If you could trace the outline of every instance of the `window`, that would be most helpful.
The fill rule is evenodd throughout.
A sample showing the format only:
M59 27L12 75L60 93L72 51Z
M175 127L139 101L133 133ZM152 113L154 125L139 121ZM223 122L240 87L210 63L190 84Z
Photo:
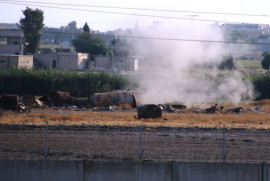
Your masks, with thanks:
M0 37L0 44L5 45L7 45L7 38L5 37Z
M5 60L1 60L0 63L0 67L4 67L6 63L6 61Z

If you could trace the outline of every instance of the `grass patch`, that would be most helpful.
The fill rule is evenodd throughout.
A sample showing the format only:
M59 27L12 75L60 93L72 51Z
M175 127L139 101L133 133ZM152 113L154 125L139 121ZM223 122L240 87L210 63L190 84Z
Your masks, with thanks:
M235 67L238 68L255 68L260 69L262 68L261 61L257 60L234 60Z

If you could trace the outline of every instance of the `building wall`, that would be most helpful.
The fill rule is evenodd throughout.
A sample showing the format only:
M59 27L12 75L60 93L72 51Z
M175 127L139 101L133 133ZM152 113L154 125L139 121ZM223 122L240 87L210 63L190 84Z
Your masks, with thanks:
M53 68L69 70L84 69L86 68L88 61L88 54L84 53L48 53L44 54L39 54L35 55L35 60L44 65L46 69L47 68ZM54 68L54 60L56 64Z
M6 39L6 42L0 45L0 54L7 54L18 55L22 55L24 52L24 38L23 31L19 30L7 29L0 29L0 37Z
M107 69L114 69L130 71L138 71L138 58L136 57L117 56L96 56L94 62L95 67Z
M89 60L88 55L87 53L78 53L78 62L77 69L81 70L84 69L88 69L89 67L89 63L88 65Z
M18 55L18 68L33 68L33 56L27 55L23 55L25 56L20 55L19 57Z
M55 68L53 67L53 63L54 59L56 62L57 58L57 54L51 53L48 53L44 54L38 54L34 55L35 62L36 61L40 63L46 68Z
M103 56L96 56L94 60L94 66L98 68L111 69L112 67L111 62L111 60L112 62L111 57Z
M9 56L9 58L8 56L9 61L8 65L9 63L9 67L14 67L18 68L18 56Z
M21 68L33 68L33 56L27 55L0 55L0 67L4 68L8 68L14 66L12 67Z
M8 68L9 64L8 58L9 60L8 56L6 56L0 55L0 68Z
M57 63L56 62L57 66L58 69L73 70L77 69L78 65L78 58L77 54L69 53L60 53L58 54Z
M59 69L72 70L76 70L81 69L79 70L85 69L88 61L88 54L84 53L58 53L57 60L57 68Z

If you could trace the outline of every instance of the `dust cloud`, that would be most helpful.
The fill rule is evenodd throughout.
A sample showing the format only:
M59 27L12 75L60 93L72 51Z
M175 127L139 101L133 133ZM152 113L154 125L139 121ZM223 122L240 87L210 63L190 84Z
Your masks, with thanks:
M253 86L251 82L247 80L243 80L241 74L236 71L232 71L225 73L220 73L217 67L222 60L222 56L239 54L242 48L238 45L226 44L222 43L204 42L205 40L224 41L223 35L218 26L201 24L185 23L184 25L175 27L167 26L169 27L160 26L150 28L140 29L140 31L135 32L134 36L147 37L157 37L163 39L143 39L139 40L133 45L137 54L143 57L140 61L140 67L139 88L142 92L138 98L140 104L154 103L169 103L174 102L183 103L189 106L195 104L213 102L230 102L237 104L242 100L248 100L253 99L254 95ZM202 40L204 41L188 41L190 40Z

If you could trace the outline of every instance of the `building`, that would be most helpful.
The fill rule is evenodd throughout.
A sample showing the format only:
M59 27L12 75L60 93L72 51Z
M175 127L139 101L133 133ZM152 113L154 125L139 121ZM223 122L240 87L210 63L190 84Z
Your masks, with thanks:
M94 67L96 68L109 69L113 69L129 71L138 71L138 62L139 58L134 56L96 56L94 58Z
M24 53L24 35L22 30L12 29L0 29L0 54L21 55L25 54Z
M0 54L0 68L8 68L12 67L19 68L33 68L33 56L31 55L8 55Z
M88 69L89 67L88 54L86 53L74 53L68 52L70 53L64 52L66 53L55 52L57 53L52 53L38 54L34 55L34 58L37 63L42 65L45 68L53 68L67 70L79 70Z

